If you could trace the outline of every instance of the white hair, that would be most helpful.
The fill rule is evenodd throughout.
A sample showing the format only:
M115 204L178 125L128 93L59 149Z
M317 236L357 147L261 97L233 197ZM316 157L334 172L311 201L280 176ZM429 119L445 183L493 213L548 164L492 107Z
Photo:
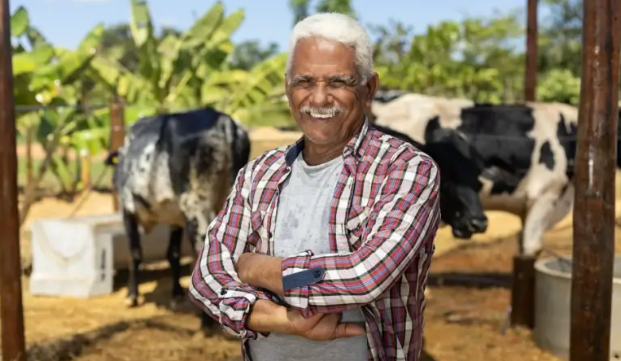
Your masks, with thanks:
M288 57L286 67L286 75L290 77L294 49L299 40L307 38L318 37L338 42L352 48L355 52L355 62L358 74L362 79L362 85L373 75L373 49L369 35L362 25L354 19L346 15L339 13L318 13L305 18L297 23L294 27L290 39Z

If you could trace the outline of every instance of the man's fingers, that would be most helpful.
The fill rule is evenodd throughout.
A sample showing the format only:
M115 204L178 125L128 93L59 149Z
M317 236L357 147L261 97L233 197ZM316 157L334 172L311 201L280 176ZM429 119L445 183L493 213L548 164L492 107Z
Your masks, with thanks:
M365 328L357 324L351 323L342 323L337 325L335 332L335 338L340 338L358 336L367 334Z

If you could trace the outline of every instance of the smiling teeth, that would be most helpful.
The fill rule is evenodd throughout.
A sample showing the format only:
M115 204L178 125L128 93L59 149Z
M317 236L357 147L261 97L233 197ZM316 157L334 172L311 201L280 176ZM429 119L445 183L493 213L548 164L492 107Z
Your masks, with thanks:
M330 114L320 114L310 113L311 117L315 118L324 119L330 118L334 115Z

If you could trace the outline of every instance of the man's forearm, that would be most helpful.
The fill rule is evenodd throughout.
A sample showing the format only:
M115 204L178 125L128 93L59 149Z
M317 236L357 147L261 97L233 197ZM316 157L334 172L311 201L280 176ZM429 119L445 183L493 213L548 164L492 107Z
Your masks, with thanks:
M247 328L253 331L262 333L273 332L287 334L291 333L291 326L287 316L287 309L268 300L257 300L253 306L247 320Z
M256 287L263 288L279 295L284 295L283 286L281 264L283 258L269 256L257 253L244 253L239 259L237 263L237 268L238 275L241 281Z

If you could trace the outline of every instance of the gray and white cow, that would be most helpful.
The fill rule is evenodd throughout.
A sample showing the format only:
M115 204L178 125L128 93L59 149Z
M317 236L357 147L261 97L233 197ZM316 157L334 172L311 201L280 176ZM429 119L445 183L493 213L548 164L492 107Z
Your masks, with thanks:
M237 122L227 115L210 108L205 108L181 113L165 114L142 118L133 124L125 138L125 144L121 149L109 155L105 164L115 165L113 182L118 194L132 259L128 288L127 301L129 306L137 306L139 267L142 262L142 247L140 241L139 225L148 234L158 223L172 226L167 254L172 274L172 301L186 300L180 282L180 259L182 235L185 230L195 252L203 244L208 226L222 207L238 172L250 159L250 142L248 134ZM202 312L201 328L212 324L211 318Z
M478 195L485 209L505 211L520 216L523 227L519 238L520 254L534 256L541 253L543 234L567 215L572 210L574 191L573 181L578 112L577 108L566 104L529 102L524 104L506 104L500 105L478 104L466 99L447 99L416 94L406 94L384 103L376 102L372 109L376 123L404 133L416 140L424 143L427 129L438 127L465 139L484 157L484 161L488 166L478 179ZM457 210L451 210L449 205L441 210L452 213L457 218L465 217ZM473 196L467 190L461 190L465 197Z

